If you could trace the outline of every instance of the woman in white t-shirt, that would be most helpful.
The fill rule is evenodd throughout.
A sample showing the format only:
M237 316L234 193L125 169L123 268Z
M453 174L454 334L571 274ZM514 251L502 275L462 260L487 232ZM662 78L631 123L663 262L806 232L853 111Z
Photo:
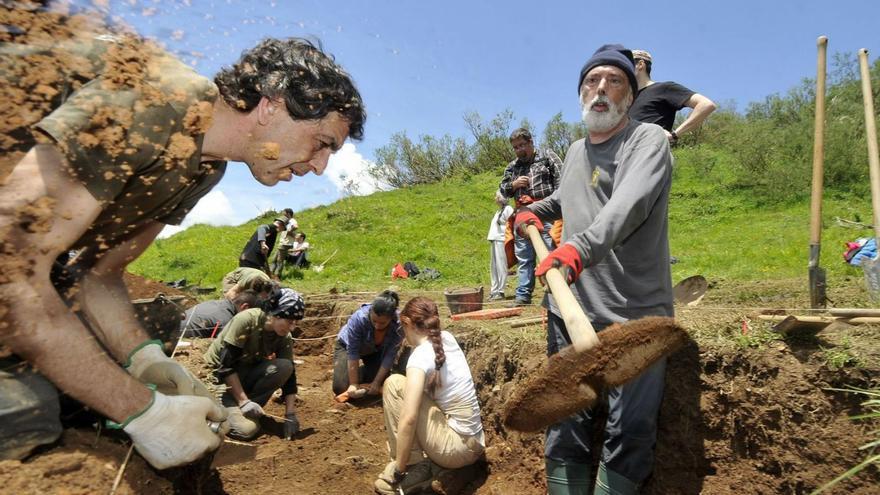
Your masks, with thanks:
M406 304L400 314L400 320L407 342L414 348L406 366L406 376L393 375L384 382L383 399L385 423L392 460L374 484L378 492L393 494L398 487L407 493L427 486L431 481L431 461L442 468L453 469L469 466L482 457L485 447L485 441L479 407L472 377L463 352L450 332L441 331L437 305L428 298L416 297Z

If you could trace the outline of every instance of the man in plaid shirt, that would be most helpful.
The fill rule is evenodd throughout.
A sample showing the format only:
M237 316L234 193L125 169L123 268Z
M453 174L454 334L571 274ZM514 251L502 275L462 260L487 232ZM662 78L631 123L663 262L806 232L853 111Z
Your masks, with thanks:
M559 187L561 162L557 155L551 151L535 150L531 133L528 129L518 128L511 134L510 141L517 158L509 163L500 182L499 190L505 197L514 199L516 209L549 196ZM515 293L515 305L530 305L535 282L534 272L535 268L535 252L528 238L521 236L514 231L515 254L519 263L518 276L519 283ZM547 223L542 236L549 249L553 250L553 242L549 235L552 225Z

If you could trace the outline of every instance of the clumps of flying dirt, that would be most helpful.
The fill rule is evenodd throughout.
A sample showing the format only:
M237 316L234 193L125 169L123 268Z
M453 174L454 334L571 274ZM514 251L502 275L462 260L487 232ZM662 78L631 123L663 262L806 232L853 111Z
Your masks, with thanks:
M32 234L43 234L50 231L54 217L53 210L56 200L43 196L18 208L16 212L16 226L7 226L0 229L0 283L7 283L16 277L23 277L29 275L32 269L32 262L20 254L15 240L20 237L13 232L17 229Z
M172 135L166 150L166 167L170 168L174 164L178 162L183 162L189 159L197 150L196 143L192 137L179 132Z
M19 208L17 212L17 222L22 229L29 233L47 233L51 228L54 215L52 211L56 203L55 199L45 196L43 196L28 204Z
M213 121L213 106L211 103L200 101L189 106L183 120L183 125L185 130L193 135L198 134L204 134L210 127Z
M25 152L35 144L36 139L29 128L48 114L62 96L61 87L66 94L79 89L85 79L66 77L70 74L80 74L87 79L95 75L94 62L70 50L62 57L52 52L55 47L65 44L80 44L85 37L100 31L101 21L97 16L71 15L62 11L27 10L21 1L21 8L0 9L0 23L8 28L0 31L0 42L8 43L10 49L28 46L28 50L14 51L0 58L0 100L10 104L0 105L0 149L4 150L0 159L0 179L5 178Z
M129 39L110 45L104 57L107 68L107 72L103 81L103 87L110 91L128 88L136 88L140 86L144 77L147 58L144 51Z
M276 142L265 142L262 146L260 153L262 157L268 160L278 160L280 156L280 144Z

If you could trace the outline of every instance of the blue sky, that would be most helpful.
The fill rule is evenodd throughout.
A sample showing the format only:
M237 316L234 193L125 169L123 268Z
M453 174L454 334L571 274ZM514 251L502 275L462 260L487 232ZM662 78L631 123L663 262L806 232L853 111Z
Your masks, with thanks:
M462 116L474 110L487 119L508 108L520 119L526 118L539 130L559 110L567 121L579 120L576 87L580 66L599 45L612 42L649 50L654 58L653 79L677 81L727 107L741 110L773 93L783 93L816 73L816 38L822 34L829 36L829 54L845 53L854 58L857 48L867 48L873 61L880 50L877 22L880 17L880 1L868 0L843 2L778 0L722 2L684 0L672 2L519 1L489 2L449 0L438 2L390 0L375 1L106 0L96 1L143 35L156 38L207 77L237 59L238 55L264 37L316 36L356 80L369 112L365 140L345 146L322 177L310 176L269 188L257 184L243 164L231 164L222 182L191 214L187 222L242 223L267 208L299 210L339 199L339 174L356 175L393 133L405 130L410 137L447 134L468 137ZM373 190L365 179L362 192Z

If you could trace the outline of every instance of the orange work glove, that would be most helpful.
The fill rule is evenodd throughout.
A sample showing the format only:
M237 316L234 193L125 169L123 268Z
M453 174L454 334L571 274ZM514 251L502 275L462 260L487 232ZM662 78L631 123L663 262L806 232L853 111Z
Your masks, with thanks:
M537 228L539 232L543 232L544 228L543 223L534 213L527 209L520 209L515 216L514 225L514 230L522 237L528 237L526 230L526 225L533 225Z
M583 268L583 266L580 255L575 247L568 243L566 243L554 250L536 267L535 275L541 277L551 268L556 268L560 270L565 278L568 284L572 284L577 279Z

